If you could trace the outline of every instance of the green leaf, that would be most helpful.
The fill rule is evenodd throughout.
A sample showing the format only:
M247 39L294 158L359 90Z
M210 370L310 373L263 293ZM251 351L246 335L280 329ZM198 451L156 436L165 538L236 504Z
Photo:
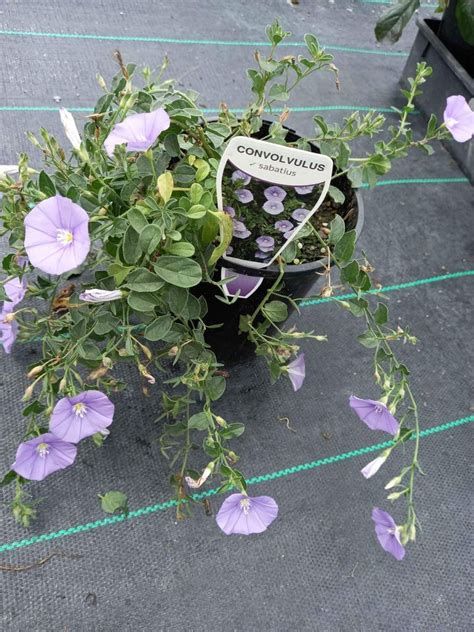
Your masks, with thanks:
M127 301L130 307L134 310L141 312L152 312L159 301L155 295L151 292L141 293L135 291L131 291L127 297Z
M123 244L123 255L125 262L131 264L137 261L141 254L141 250L139 246L139 234L130 225L125 234Z
M137 208L131 208L127 214L127 218L130 224L138 234L142 231L144 227L148 225L146 218L142 212Z
M374 348L378 346L380 341L378 339L370 330L368 330L357 337L358 342L367 348Z
M201 204L195 204L190 207L189 211L187 211L186 216L191 219L199 219L205 216L205 215L207 211L206 207Z
M383 303L378 303L377 307L374 313L374 317L377 324L382 325L386 324L388 320L388 310L387 306Z
M359 271L359 264L354 260L345 266L341 270L341 281L350 285L356 282L358 277Z
M126 516L129 512L128 505L128 499L126 495L122 492L118 491L110 491L103 495L98 497L101 499L101 507L104 512L111 514L124 513Z
M189 294L188 290L181 287L173 286L169 286L168 291L167 299L170 310L176 315L180 315L185 308L188 298Z
M289 101L289 94L286 90L284 84L273 84L270 89L269 94L269 99L281 101Z
M211 400L215 401L219 399L223 394L226 388L226 381L224 377L220 376L214 376L205 382L205 388L207 393Z
M228 214L221 211L211 214L218 218L219 224L219 245L215 247L210 257L208 262L210 266L214 265L217 261L225 252L232 240L233 230L232 218Z
M209 419L208 415L204 412L200 412L191 416L188 421L188 428L191 429L199 430L203 431L208 429L209 425Z
M329 243L333 245L337 244L343 236L345 232L345 223L341 216L336 215L330 224L330 230Z
M241 436L245 430L245 425L241 423L232 423L226 427L219 430L219 433L223 439L227 440L233 438Z
M78 347L78 353L79 357L87 360L94 361L101 359L102 354L99 348L90 340L84 340Z
M273 322L282 322L288 318L288 310L287 305L283 302L278 300L274 300L269 302L264 306L262 310L264 314L267 319Z
M108 266L107 271L108 275L113 276L117 285L120 286L134 267L126 267L118 263L114 263Z
M329 188L328 193L331 198L334 202L339 204L343 204L345 200L345 196L337 187L330 185Z
M203 193L203 189L201 185L195 182L191 185L189 193L190 201L191 199L192 204L198 204L200 201L202 197Z
M18 475L13 470L9 470L0 480L0 487L2 487L12 483L16 481Z
M174 186L173 177L171 172L167 171L158 177L157 186L159 193L161 197L165 203L169 200L173 192Z
M341 262L345 262L350 260L354 252L355 247L356 235L355 230L350 230L344 234L336 245L334 250L334 254L337 260Z
M38 185L41 192L45 194L49 197L56 195L56 188L52 180L46 172L41 171L39 175Z
M144 268L138 268L128 276L128 278L126 286L132 290L139 292L154 292L162 288L164 284L163 280L155 274Z
M405 27L410 20L416 10L420 8L420 0L402 0L396 4L385 12L375 25L375 34L377 41L381 41L386 37L393 43L398 41Z
M157 318L145 328L144 332L144 336L147 340L152 341L156 341L163 340L171 329L173 323L173 319L168 315L166 314Z
M167 153L172 157L178 157L180 154L180 148L178 138L176 134L168 134L164 139L164 147Z
M96 319L94 327L94 332L98 335L104 335L117 328L121 321L111 313L107 312L99 315Z
M474 0L457 0L455 12L458 28L462 37L470 46L474 46Z
M140 233L139 240L139 247L142 252L148 254L152 254L157 248L161 240L162 235L161 231L159 227L153 224L147 224Z
M195 252L195 247L191 243L183 241L179 241L170 245L170 246L166 247L166 252L170 254L185 257L191 257Z
M165 281L173 285L186 288L198 285L202 279L202 271L200 266L194 261L188 258L169 255L164 255L157 260L155 264L155 271Z

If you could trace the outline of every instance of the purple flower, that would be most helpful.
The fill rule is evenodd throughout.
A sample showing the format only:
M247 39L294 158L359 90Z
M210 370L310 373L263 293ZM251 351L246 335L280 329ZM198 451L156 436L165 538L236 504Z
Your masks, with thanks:
M261 252L266 253L268 253L274 250L275 241L271 236L263 235L255 240Z
M170 119L163 107L149 113L140 113L129 116L120 123L115 125L103 144L108 155L112 156L117 145L126 144L127 151L143 152L150 148L156 141L159 135L165 130L169 128L170 123Z
M264 191L264 195L268 201L277 201L282 202L287 194L285 190L280 187L275 185L267 188Z
M296 230L297 229L293 229L289 231L284 233L284 238L287 240L291 239L293 236Z
M250 175L247 174L239 170L235 170L237 171L234 171L231 177L232 181L234 182L238 181L244 184L244 185L248 185L250 183L251 179Z
M238 274L233 269L222 268L222 278L225 279L229 277L233 277L233 279L224 285L229 296L235 296L239 291L239 297L244 299L251 295L259 286L263 281L263 277L256 277Z
M287 365L286 369L294 390L295 392L299 390L303 384L305 377L305 366L304 353L302 353L296 357L296 359Z
M268 200L268 201L263 204L263 210L267 213L271 215L277 215L281 213L284 209L284 208L283 204L279 201Z
M25 295L26 291L26 280L23 278L16 277L5 282L4 287L5 292L9 300L7 302L11 303L12 307L16 305L22 301Z
M231 218L234 218L236 214L234 208L230 206L224 206L223 208L224 212L228 214Z
M274 225L275 229L276 229L281 232L285 233L292 230L293 229L293 225L290 221L286 220L278 220Z
M387 460L387 456L380 456L375 459L367 464L361 471L362 475L367 479L368 479L375 475L385 462Z
M229 256L233 253L233 249L234 250L232 246L230 246L226 249L225 254Z
M265 260L269 258L269 253L258 250L259 251L256 251L254 256L258 259Z
M306 195L312 193L312 192L314 188L313 184L308 186L295 186L294 188L297 193L301 195Z
M100 303L118 300L124 297L124 295L122 291L118 289L110 291L96 288L86 290L79 295L79 299L85 302L92 303Z
M351 394L349 401L350 407L355 411L358 416L370 429L377 430L382 430L394 436L398 433L399 425L395 417L391 414L386 405L381 402L368 399L361 399Z
M444 121L445 125L452 135L455 140L459 142L465 142L471 139L474 133L474 113L463 96L459 95L455 95L447 98L447 104L444 113Z
M221 530L227 535L234 534L238 534L247 535L264 532L267 528L276 518L278 514L278 505L272 498L267 496L251 497L241 493L236 493L229 496L223 503L216 517L216 521Z
M236 197L241 203L245 204L250 203L254 199L251 191L247 189L237 189L234 193Z
M233 220L233 236L240 239L244 239L250 236L252 234L251 233L247 228L244 223L238 220L234 219Z
M83 439L107 428L113 422L114 405L105 394L95 390L90 390L73 397L65 397L58 401L53 410L50 421L49 428L54 435L67 442L76 443Z
M69 199L59 195L55 195L41 202L30 211L24 219L25 229L25 247L29 258L32 265L47 273L59 275L75 268L84 262L90 250L90 240L88 230L89 217L86 211Z
M405 555L405 549L401 543L400 538L400 530L395 523L392 517L386 512L378 508L374 508L372 512L372 519L375 524L375 531L378 539L383 549L391 554L399 561L403 559Z
M292 217L295 221L300 222L304 221L309 214L308 210L303 208L299 208L292 212Z
M0 331L1 335L0 342L2 344L4 351L8 354L10 354L13 345L16 339L18 331L18 324L14 318L14 316L11 312L13 306L7 302L5 302L0 315Z
M49 432L41 435L20 444L17 450L16 459L12 466L12 470L24 478L30 480L40 481L53 472L63 469L71 465L75 460L77 453L77 447L70 443L64 441Z

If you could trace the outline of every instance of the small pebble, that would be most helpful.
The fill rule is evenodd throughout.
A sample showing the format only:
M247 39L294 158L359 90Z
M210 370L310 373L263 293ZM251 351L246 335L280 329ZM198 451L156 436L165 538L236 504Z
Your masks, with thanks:
M53 100L57 103L61 102L62 98L59 96L55 95L54 97L53 95Z

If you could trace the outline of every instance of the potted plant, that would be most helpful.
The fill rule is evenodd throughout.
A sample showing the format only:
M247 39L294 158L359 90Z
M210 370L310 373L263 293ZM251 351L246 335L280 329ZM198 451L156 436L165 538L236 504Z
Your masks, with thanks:
M61 111L64 128L73 148L70 154L45 130L29 138L43 154L45 169L38 172L29 166L27 155L20 155L17 179L9 165L1 180L3 233L8 235L11 252L4 257L3 306L0 321L3 348L9 353L15 341L42 341L42 359L30 366L23 413L29 420L11 467L1 482L14 484L13 515L27 527L37 512L24 486L72 465L84 439L102 446L114 419L114 392L127 386L114 376L114 367L123 360L137 367L145 394L154 397L159 372L172 363L171 389L161 394L162 452L171 461L180 517L184 506L197 500L196 491L212 478L220 481L220 492L237 490L225 500L216 518L224 533L256 533L264 530L275 518L279 508L271 497L249 498L231 441L243 433L244 425L215 413L213 403L225 394L227 372L209 335L211 326L237 313L241 333L227 330L230 347L247 338L269 366L272 380L288 376L296 392L304 385L305 359L300 349L301 339L324 340L325 336L284 326L290 308L297 308L298 293L307 293L318 278L322 284L320 296L332 295L331 272L336 268L355 296L337 302L365 324L358 341L374 353L375 379L381 392L378 400L351 398L350 405L368 427L390 433L394 442L362 471L367 478L373 475L391 454L410 437L415 437L413 458L387 486L393 488L388 498L407 498L408 516L400 528L386 512L376 509L373 516L381 545L401 560L406 542L415 539L414 480L418 465L419 421L406 366L398 359L393 344L416 341L406 328L388 326L388 308L381 298L372 306L366 294L372 286L368 259L353 254L363 211L357 189L363 182L371 186L390 169L392 160L415 148L430 152L430 141L449 136L448 125L431 118L424 135L415 139L408 122L415 96L431 71L424 63L419 65L397 125L364 156L352 156L351 140L381 133L385 120L381 113L353 113L341 124L329 124L316 115L313 138L301 138L284 127L290 110L277 108L300 82L316 72L338 73L331 57L312 34L305 36L307 55L279 57L278 46L288 35L276 21L266 31L271 45L266 56L255 54L256 68L247 71L255 99L239 117L222 103L217 120L208 121L197 103L198 93L180 91L171 80L162 80L166 62L156 76L146 67L138 84L135 67L116 54L120 69L109 87L100 76L98 81L104 92L80 135L70 112ZM331 156L335 164L330 197L273 266L257 272L266 278L251 304L238 293L231 298L222 291L229 281L221 278L222 258L236 236L254 256L271 251L283 224L295 227L306 209L289 194L285 203L251 210L248 193L241 193L247 174L232 174L223 184L234 209L217 207L216 174L225 146L235 136L264 136L273 146L294 146ZM202 457L190 463L190 450L200 443ZM116 496L104 509L124 505ZM269 201L269 190L260 193Z
M441 19L417 19L418 32L401 79L402 86L408 87L408 80L414 72L417 63L424 60L433 70L433 77L425 91L416 96L415 103L427 118L433 113L440 118L445 107L447 97L451 95L460 95L469 103L474 96L474 0L439 0L436 12L442 14ZM419 0L403 0L386 11L378 21L375 28L376 39L380 41L386 38L393 42L397 41L413 14L420 6ZM471 143L460 144L444 138L443 142L471 181L474 182L474 156Z

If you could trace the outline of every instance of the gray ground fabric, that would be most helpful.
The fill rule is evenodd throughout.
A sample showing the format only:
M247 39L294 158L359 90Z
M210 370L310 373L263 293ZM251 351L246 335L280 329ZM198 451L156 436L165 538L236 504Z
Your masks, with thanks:
M264 535L252 537L225 537L201 507L195 507L193 519L177 523L171 510L0 554L0 565L32 563L54 551L63 553L37 569L21 572L2 572L0 591L0 629L7 631L244 631L468 631L471 627L469 555L473 548L469 473L472 433L467 425L422 439L421 461L428 476L418 481L418 512L424 530L400 564L378 548L369 514L373 505L385 505L382 483L401 466L401 453L381 476L366 482L358 471L372 456L357 457L252 487L252 493L270 494L279 502L280 516ZM352 450L386 439L368 430L347 409L347 395L377 396L370 378L370 353L354 341L361 325L332 303L304 308L298 324L328 334L329 342L306 346L308 376L297 397L286 382L272 388L262 362L252 359L232 368L226 396L219 405L224 417L248 424L247 432L234 443L248 477ZM106 41L0 35L0 164L15 163L19 151L29 149L23 131L43 126L61 135L58 113L1 111L2 106L56 106L55 95L65 107L91 107L100 93L93 78L98 71L108 78L115 70L111 52L118 46L127 61L157 66L168 52L172 74L201 93L201 104L214 109L222 100L236 108L245 106L248 95L244 72L251 63L253 47ZM373 24L385 6L354 1L302 0L294 8L283 0L193 2L77 0L4 0L0 7L0 30L250 41L263 41L264 26L277 14L296 40L311 30L327 45L408 51L415 34L413 23L394 49L374 43ZM131 388L115 398L117 414L112 433L102 450L83 444L75 466L32 487L34 495L44 497L38 521L28 532L13 523L7 504L0 506L0 544L101 519L97 494L114 488L126 492L134 509L169 499L168 468L158 450L156 417L158 394L143 400L136 375L122 368ZM359 245L367 250L383 285L472 268L472 187L463 183L382 186L364 194L367 221ZM421 342L401 351L412 371L424 427L436 426L472 413L472 330L469 319L473 289L470 276L396 292L389 295L392 319L408 325ZM338 95L330 77L314 77L292 100L294 106L343 104L380 107L401 104L397 82L406 57L335 52L343 83ZM23 428L20 398L26 385L25 368L38 354L37 347L18 347L9 358L2 354L0 385L0 472L9 467ZM397 164L389 178L460 178L462 174L443 147L436 146L436 157L412 156ZM311 113L292 114L288 124L302 133L311 133ZM341 120L343 112L327 112L329 119ZM289 417L293 433L280 419ZM214 513L222 499L212 499ZM420 117L413 124L421 131ZM9 502L10 489L2 497Z

